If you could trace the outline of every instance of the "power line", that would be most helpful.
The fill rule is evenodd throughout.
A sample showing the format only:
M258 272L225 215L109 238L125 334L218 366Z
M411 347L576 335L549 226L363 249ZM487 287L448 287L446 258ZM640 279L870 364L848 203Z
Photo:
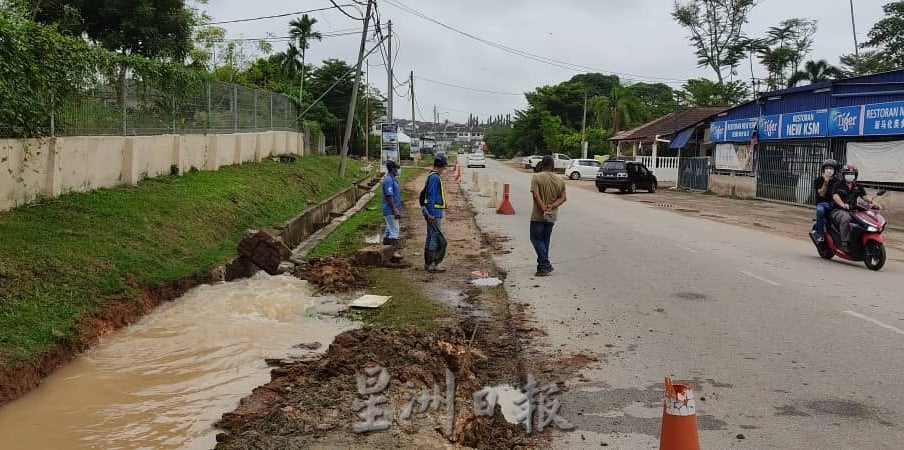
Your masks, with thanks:
M474 35L451 26L430 17L419 11L409 7L396 0L383 0L387 3L411 14L469 38L501 50L510 53L529 59L546 64L568 70L575 71L591 70L598 72L614 74L636 79L645 79L657 81L670 82L665 84L682 84L687 81L660 77L646 76L612 71L580 65L534 54L496 43Z
M335 0L330 0L330 1L334 6L337 9L345 15L353 20L362 21L364 20L362 16L362 18L355 17L346 12L342 7L343 6L352 6L352 7L356 6L354 4L350 4L344 5L341 6L336 3Z
M418 114L421 119L422 122L426 122L426 121L420 108L419 104L417 100L417 95L416 97L415 95L414 100Z
M351 4L344 4L331 7L318 8L310 10L293 12L274 15L231 20L215 22L211 22L205 25L218 25L225 24L246 22L279 18L310 13L330 10L344 6L354 6Z
M290 36L267 36L269 37L251 38L226 38L222 40L228 42L253 41L276 41L293 40L297 38ZM323 33L320 37L326 38L350 36L351 35L360 35L360 30L356 31L341 32L327 33Z
M418 79L441 85L462 89L479 92L495 94L504 95L521 96L525 94L521 93L516 93L496 91L483 89L473 88L430 79L422 76L416 75L415 77Z

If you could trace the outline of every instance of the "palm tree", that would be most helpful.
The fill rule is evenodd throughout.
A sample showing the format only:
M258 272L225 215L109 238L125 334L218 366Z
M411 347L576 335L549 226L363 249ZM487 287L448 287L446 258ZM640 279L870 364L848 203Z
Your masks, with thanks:
M291 82L298 74L301 70L301 66L299 62L299 52L296 46L291 42L288 49L284 52L277 54L278 64L281 69Z
M836 67L829 65L826 60L821 60L817 61L807 61L803 71L799 71L793 74L789 80L788 87L793 87L802 81L808 81L812 84L842 77L842 72Z
M627 128L639 119L640 106L639 101L632 91L626 87L621 85L616 85L611 90L608 97L608 116L610 128L615 132L620 131L623 126Z
M313 25L317 23L317 20L312 18L305 13L300 19L295 19L290 22L290 36L297 41L297 49L300 53L301 59L301 77L299 93L299 103L303 102L303 90L305 71L305 55L306 51L309 47L311 40L322 41L322 36L320 32L313 31Z

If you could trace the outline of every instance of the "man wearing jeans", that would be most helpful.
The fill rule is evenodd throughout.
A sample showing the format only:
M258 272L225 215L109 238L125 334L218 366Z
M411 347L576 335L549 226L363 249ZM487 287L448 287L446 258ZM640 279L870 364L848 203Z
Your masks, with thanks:
M437 154L434 160L433 169L429 174L424 189L421 194L420 202L422 207L422 213L427 223L426 238L424 253L425 265L425 270L429 272L445 272L441 265L442 260L439 255L439 236L442 232L441 224L446 206L446 198L441 176L447 165L447 160L444 154Z
M551 235L557 216L557 209L567 200L564 180L554 174L554 159L547 154L538 165L540 172L532 176L531 189L533 200L533 207L530 225L530 236L531 242L537 254L537 269L536 276L547 276L554 270L549 260L549 252Z
M402 205L399 182L397 177L399 168L398 164L389 159L386 163L387 173L382 182L382 189L383 195L382 210L386 227L384 239L384 245L391 245L394 251L392 259L397 261L402 259L399 250L400 226L399 221L402 217L401 213Z
M824 239L825 224L826 218L834 205L832 197L835 183L839 181L835 177L839 165L834 159L826 159L821 166L821 172L818 177L814 179L813 186L816 198L816 226L813 233L818 243Z

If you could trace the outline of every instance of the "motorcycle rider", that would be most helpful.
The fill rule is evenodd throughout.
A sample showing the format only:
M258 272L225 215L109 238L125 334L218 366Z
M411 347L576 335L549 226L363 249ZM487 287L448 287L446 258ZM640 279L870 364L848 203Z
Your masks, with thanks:
M813 180L813 189L816 195L816 227L813 233L817 242L821 242L824 238L826 217L834 205L832 198L834 185L839 181L835 176L838 171L840 164L833 159L827 159L822 163L821 170L821 174Z
M872 203L872 199L866 193L864 188L856 181L859 174L858 169L852 164L848 164L841 170L842 180L835 184L832 193L832 198L835 204L835 209L832 210L830 217L838 226L841 237L841 250L845 253L850 253L850 234L851 236L850 224L852 219L851 214L851 210L856 207L858 197Z

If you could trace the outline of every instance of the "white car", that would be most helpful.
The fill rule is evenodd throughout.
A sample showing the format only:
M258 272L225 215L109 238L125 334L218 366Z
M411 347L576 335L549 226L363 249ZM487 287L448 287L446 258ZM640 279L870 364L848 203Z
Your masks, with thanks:
M525 169L532 169L543 157L539 155L532 155L522 159L522 164Z
M478 167L485 168L486 166L485 159L485 155L481 152L476 152L468 154L467 163L468 168L474 167Z
M599 161L592 159L572 159L565 170L565 175L572 180L589 179L595 179L601 165Z

